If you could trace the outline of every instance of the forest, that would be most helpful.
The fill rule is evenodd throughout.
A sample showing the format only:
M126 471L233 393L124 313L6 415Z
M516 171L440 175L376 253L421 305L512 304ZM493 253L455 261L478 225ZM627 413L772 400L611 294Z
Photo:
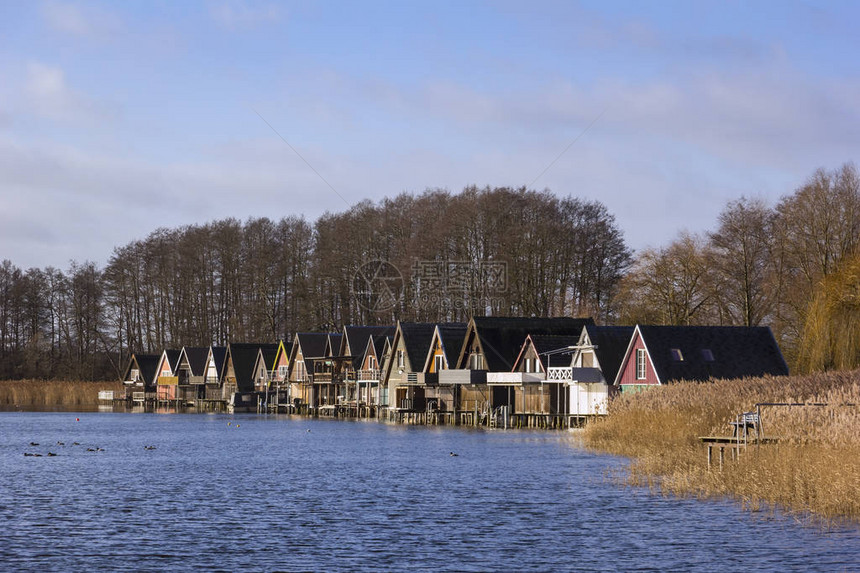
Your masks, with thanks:
M21 269L7 259L0 264L0 379L118 379L131 353L173 347L289 339L294 332L338 329L346 324L392 324L396 321L462 321L473 315L524 316L592 316L600 324L770 325L793 372L854 367L860 362L860 258L855 250L860 239L860 176L852 163L833 170L820 169L772 206L759 199L743 197L728 203L718 215L715 230L699 233L683 231L667 245L633 253L613 215L602 203L523 188L467 188L458 193L435 189L357 204L342 212L324 214L312 223L303 217L228 219L177 228L158 228L146 237L116 248L104 267L92 261L71 262L68 268Z

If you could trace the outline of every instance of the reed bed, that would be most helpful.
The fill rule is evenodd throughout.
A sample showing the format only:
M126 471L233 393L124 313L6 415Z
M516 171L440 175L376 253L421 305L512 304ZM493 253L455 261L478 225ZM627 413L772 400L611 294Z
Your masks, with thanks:
M10 381L0 381L0 407L10 408L61 408L83 406L94 406L98 404L98 391L105 390L122 391L122 384L118 382L68 381L22 380Z
M713 381L708 383L682 383L658 387L633 395L624 395L613 401L606 418L589 424L585 431L585 442L590 448L633 458L627 478L630 483L649 486L669 494L736 498L752 510L774 505L799 514L813 514L828 520L848 519L857 523L860 519L860 371L809 374L804 376ZM763 406L761 417L765 436L778 438L777 445L748 446L737 461L728 461L721 472L718 468L708 469L704 446L699 436L724 436L732 434L728 424L738 414L761 402L827 403L826 407L799 407Z

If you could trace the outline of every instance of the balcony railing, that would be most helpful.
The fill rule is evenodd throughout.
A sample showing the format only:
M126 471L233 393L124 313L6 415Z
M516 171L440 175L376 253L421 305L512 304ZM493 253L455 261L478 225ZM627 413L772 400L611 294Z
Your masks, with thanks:
M549 367L547 374L547 380L567 381L573 381L572 371L572 367Z
M371 380L379 380L381 372L377 369L372 369L368 370L358 370L358 381Z

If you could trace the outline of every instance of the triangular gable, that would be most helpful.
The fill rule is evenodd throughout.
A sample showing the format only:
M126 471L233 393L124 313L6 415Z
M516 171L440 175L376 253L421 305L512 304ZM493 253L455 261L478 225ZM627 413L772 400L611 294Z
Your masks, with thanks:
M191 376L199 376L203 375L205 371L206 361L210 349L205 347L182 347L174 372L178 372L183 366L189 370Z
M204 376L207 384L221 384L224 372L224 364L226 356L226 347L209 346L207 355L202 375Z
M152 354L134 353L130 358L128 367L126 370L123 381L129 381L131 372L134 369L138 370L139 376L145 386L150 387L156 386L158 367L161 356L156 354Z
M476 348L479 354L486 356L482 346L480 338L478 335L476 326L473 317L468 324L466 336L462 347L458 356L457 365L457 369L464 369L469 368L469 357L473 348Z
M446 364L447 369L447 361L444 355L444 348L442 341L439 325L436 325L427 354L422 371L426 373L431 371L431 367L434 363L436 354L440 352Z
M370 362L371 357L375 362L377 370L381 368L381 363L377 349L376 337L370 336L367 341L363 354L362 353L359 369L362 370L372 370Z
M617 386L621 385L621 381L625 373L630 367L631 356L634 356L633 350L640 347L644 348L647 356L647 367L654 375L658 385L662 384L659 374L655 368L647 343L643 337L638 323L635 327L620 367L614 381L613 385ZM635 370L635 363L633 367Z
M456 368L456 361L459 357L468 326L466 323L438 323L434 329L424 366L423 372L430 372L431 365L434 363L434 357L437 353L438 349L441 349L445 369Z
M166 377L171 377L175 375L179 357L181 350L166 349L162 352L157 369L157 377L168 376Z

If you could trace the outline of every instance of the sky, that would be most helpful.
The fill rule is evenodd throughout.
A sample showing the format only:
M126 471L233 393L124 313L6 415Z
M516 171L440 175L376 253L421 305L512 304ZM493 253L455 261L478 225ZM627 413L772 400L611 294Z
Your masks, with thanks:
M667 244L682 231L709 232L726 203L744 196L773 204L799 187L818 168L833 169L860 158L860 4L853 2L593 2L495 1L285 2L238 0L93 2L0 0L0 257L22 267L67 267L72 259L106 265L114 249L159 229L229 218L304 216L311 221L359 202L440 187L456 193L468 185L526 187L602 202L613 214L629 246L637 250Z

